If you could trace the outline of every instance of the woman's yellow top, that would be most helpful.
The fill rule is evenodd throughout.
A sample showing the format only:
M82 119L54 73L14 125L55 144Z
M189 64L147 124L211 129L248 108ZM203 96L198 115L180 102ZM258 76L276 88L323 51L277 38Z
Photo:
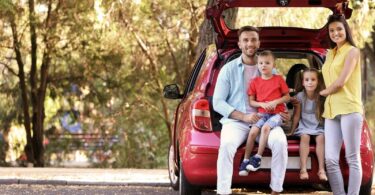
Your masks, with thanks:
M323 117L328 119L332 119L339 115L352 113L357 112L362 114L363 110L361 96L361 87L362 89L361 80L361 70L360 61L359 59L356 65L348 80L341 89L335 93L327 96L324 106L324 110ZM347 42L340 48L338 50L337 47L333 49L328 51L325 62L322 69L323 76L325 84L327 87L337 80L343 69L344 65L345 59L348 55L349 51L354 47Z

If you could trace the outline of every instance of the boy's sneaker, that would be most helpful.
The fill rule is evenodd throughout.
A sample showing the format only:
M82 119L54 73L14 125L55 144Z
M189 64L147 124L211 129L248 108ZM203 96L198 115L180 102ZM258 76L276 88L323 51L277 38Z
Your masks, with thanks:
M260 168L261 162L261 158L254 156L253 156L249 159L249 163L246 167L247 170L250 171L256 171Z
M248 175L248 171L246 167L249 165L249 160L245 161L243 161L240 166L239 171L239 175L242 176L246 176Z

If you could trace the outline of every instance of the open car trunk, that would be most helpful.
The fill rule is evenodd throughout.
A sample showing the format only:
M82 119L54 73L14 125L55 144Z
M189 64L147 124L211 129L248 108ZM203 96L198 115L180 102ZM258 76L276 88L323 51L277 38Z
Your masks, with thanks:
M214 29L217 34L217 49L236 48L238 39L237 34L238 29L230 29L227 25L222 15L224 10L232 8L245 7L256 8L260 7L265 8L290 7L327 8L331 10L333 14L340 14L335 5L342 2L342 0L299 0L297 1L279 0L219 0L214 5L206 10L206 16L212 23ZM285 48L328 48L329 46L328 40L326 40L327 34L327 27L325 26L320 29L312 29L288 27L258 27L260 30L260 39L262 44L261 47L268 48L276 48L281 46ZM343 3L343 12L348 20L350 18L352 10L347 7L347 3Z

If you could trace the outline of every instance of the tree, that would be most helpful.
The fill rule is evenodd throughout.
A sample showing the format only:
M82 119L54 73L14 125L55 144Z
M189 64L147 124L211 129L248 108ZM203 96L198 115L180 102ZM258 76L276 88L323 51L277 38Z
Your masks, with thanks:
M171 119L174 116L170 114L176 103L166 100L161 96L164 84L171 82L175 82L183 87L189 75L191 67L194 63L194 55L197 39L198 25L203 12L203 7L200 2L194 1L146 1L135 3L108 2L107 6L111 16L110 20L118 31L129 36L120 36L115 38L122 40L116 45L123 49L132 48L128 55L125 55L123 61L125 66L130 66L139 76L132 75L134 85L129 85L129 90L134 92L123 99L129 105L138 105L132 109L127 108L125 114L128 128L124 133L127 138L122 150L123 154L127 159L123 163L141 165L143 159L134 154L145 151L143 157L149 159L154 159L150 162L166 162L164 157L168 143L168 135L172 128ZM134 146L138 146L138 151L133 150ZM146 166L155 166L155 163Z
M7 9L2 9L1 15L9 25L10 33L5 40L6 48L13 50L13 55L6 57L9 59L7 63L2 63L6 68L10 72L19 79L19 85L22 103L22 122L26 130L27 142L25 149L28 162L40 167L44 166L44 148L43 144L44 134L45 106L44 106L47 90L48 83L53 81L50 75L50 66L56 65L59 52L67 45L72 44L72 39L67 37L63 30L70 30L71 25L69 21L73 19L72 10L84 12L86 7L90 8L93 3L91 0L84 3L70 3L60 0L51 0L41 1L29 0L26 5L23 1L16 1L2 0L1 3ZM16 63L17 67L12 66L14 60ZM8 29L4 29L5 35Z
M209 45L215 43L215 39L216 33L215 33L210 20L211 19L205 18L203 22L201 23L199 31L199 39L198 43L195 54L198 54L194 57L197 58L200 53ZM224 12L223 15L227 24L229 25L233 24L236 20L237 18L238 10L239 9L235 8ZM208 0L206 6L206 8L212 7L216 1L217 0Z

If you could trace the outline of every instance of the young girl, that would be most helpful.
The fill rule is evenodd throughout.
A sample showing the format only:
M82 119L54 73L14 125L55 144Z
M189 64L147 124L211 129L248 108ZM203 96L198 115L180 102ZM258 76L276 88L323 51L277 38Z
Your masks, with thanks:
M324 101L323 97L318 94L324 89L324 85L322 77L318 70L314 68L307 68L302 70L296 83L296 90L297 94L294 98L298 100L299 104L296 105L294 111L292 129L291 133L300 136L300 163L301 167L300 172L300 180L307 180L309 177L306 166L309 153L309 144L311 135L315 137L316 145L316 154L318 158L319 167L318 176L320 180L327 181L327 178L324 167L324 132L322 115L323 111Z

